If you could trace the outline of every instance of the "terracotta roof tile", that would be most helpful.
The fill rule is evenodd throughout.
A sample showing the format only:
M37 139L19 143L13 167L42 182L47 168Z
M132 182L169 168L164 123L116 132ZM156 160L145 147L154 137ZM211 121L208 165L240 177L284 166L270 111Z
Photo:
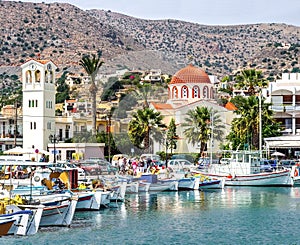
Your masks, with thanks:
M155 109L161 109L159 110L168 109L173 109L173 106L170 104L155 103L152 102L152 106L153 105Z
M225 108L229 110L234 111L238 109L232 102L227 102L225 106Z
M211 83L211 82L208 75L202 70L190 64L186 67L182 69L175 73L175 75L173 76L171 81L170 84L187 83Z

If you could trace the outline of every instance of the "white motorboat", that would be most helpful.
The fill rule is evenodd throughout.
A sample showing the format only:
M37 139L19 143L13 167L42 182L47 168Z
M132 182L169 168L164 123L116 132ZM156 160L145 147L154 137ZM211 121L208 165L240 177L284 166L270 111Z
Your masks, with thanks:
M36 233L39 227L42 214L44 206L40 205L21 205L21 206L13 204L5 205L5 203L1 201L1 212L4 213L0 215L0 224L4 225L4 229L8 228L10 226L8 231L3 235L32 235ZM5 230L1 230L2 235L5 231Z
M62 198L55 198L53 194L53 198L52 201L44 201L46 202L41 201L41 203L45 206L43 210L43 213L40 224L40 227L47 226L65 226L69 227L71 224L75 211L78 199L78 195L74 195L70 197Z
M216 164L211 164L202 169L196 170L193 173L197 173L214 178L221 179L225 179L225 186L293 186L294 182L291 176L291 169L285 169L275 170L272 172L260 172L260 163L259 152L245 151L238 151L236 152L231 152L232 157L224 163Z
M155 183L151 183L149 190L150 191L177 191L178 189L178 180L170 179L168 180L158 181Z
M101 192L97 192L90 190L79 190L79 191L74 193L78 194L78 201L76 206L76 210L99 210L101 205L101 198L102 194Z
M178 180L178 190L198 190L199 188L200 178L192 177L183 177Z
M127 182L125 181L118 181L114 183L111 183L111 187L108 189L111 191L110 196L110 202L119 202L117 201L123 202L125 199L126 190Z
M126 194L131 194L140 192L139 191L139 183L138 181L134 181L134 182L127 183L126 190Z
M27 226L22 226L19 224L13 224L17 227L15 232L19 235L21 230L21 235L31 235L36 234L39 228L42 215L44 206L42 205L9 205L5 208L10 212L30 212L28 221Z
M139 192L148 192L150 187L151 183L143 181L139 181L138 193Z

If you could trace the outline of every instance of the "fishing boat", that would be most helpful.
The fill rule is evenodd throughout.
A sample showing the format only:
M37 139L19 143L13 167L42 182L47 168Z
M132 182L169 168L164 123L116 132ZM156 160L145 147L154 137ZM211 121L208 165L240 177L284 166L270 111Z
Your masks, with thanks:
M144 181L139 181L138 193L139 192L148 192L150 188L151 183Z
M78 192L74 192L78 194L78 201L76 206L76 210L99 210L101 206L101 200L102 192L97 192L90 190L79 190Z
M135 194L139 192L139 182L137 181L133 181L129 183L127 183L126 190L126 194Z
M0 236L4 236L9 234L8 233L15 221L13 218L8 218L10 219L5 219L1 220L0 218Z
M94 189L95 192L99 192L101 193L100 208L102 207L106 207L104 208L108 207L109 203L110 203L111 191L106 190L102 189Z
M31 235L35 234L38 230L43 210L43 205L17 205L18 202L14 199L4 199L0 201L0 222L3 227L3 231L1 228L0 233L3 235ZM17 204L9 204L14 202ZM10 228L7 230L8 226Z
M260 172L260 153L251 151L238 151L234 152L230 152L231 156L227 161L215 164L210 164L193 172L204 175L212 178L221 179L225 179L225 186L289 186L287 187L293 186L294 182L292 177L291 179L291 169L277 169L272 172Z
M13 222L9 229L6 233L6 235L26 235L26 231L28 226L30 216L33 215L33 212L29 210L25 210L25 211L19 209L18 211L9 211L12 213L5 213L0 215L0 221L1 223L7 221L13 221ZM17 206L15 206L15 209L17 209Z
M178 190L198 190L199 188L200 178L194 177L183 177L179 179L178 180Z
M199 190L212 189L223 189L225 185L225 179L207 179L209 180L204 180L199 182Z
M126 192L127 183L126 181L122 181L118 180L117 182L110 183L110 187L107 189L111 191L110 196L110 202L123 202L125 200L125 196Z
M52 201L46 202L41 201L41 203L45 206L43 210L43 213L40 224L40 227L51 226L65 226L69 227L71 224L75 211L78 199L78 196L71 196L73 197L69 197L62 199L56 199L53 197Z
M298 164L297 164L291 167L291 175L294 182L294 186L300 186L300 165Z

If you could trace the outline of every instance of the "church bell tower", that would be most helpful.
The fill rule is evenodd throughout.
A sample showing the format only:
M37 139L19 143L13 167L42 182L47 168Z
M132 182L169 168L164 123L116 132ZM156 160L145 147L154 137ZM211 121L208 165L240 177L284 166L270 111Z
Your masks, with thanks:
M27 149L29 148L37 150L47 150L47 146L49 142L49 135L55 133L55 70L57 68L53 62L49 60L38 60L32 59L21 65L22 71L23 105L23 148Z

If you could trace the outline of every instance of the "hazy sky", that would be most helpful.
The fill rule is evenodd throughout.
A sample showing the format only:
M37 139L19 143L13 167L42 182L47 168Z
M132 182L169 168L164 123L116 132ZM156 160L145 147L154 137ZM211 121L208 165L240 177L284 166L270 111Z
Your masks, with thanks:
M43 2L47 3L54 2L66 2L77 6L83 9L102 9L125 14L131 16L146 19L172 19L183 20L203 24L219 25L236 24L274 23L285 23L300 26L300 0L42 0L22 0L25 2Z

